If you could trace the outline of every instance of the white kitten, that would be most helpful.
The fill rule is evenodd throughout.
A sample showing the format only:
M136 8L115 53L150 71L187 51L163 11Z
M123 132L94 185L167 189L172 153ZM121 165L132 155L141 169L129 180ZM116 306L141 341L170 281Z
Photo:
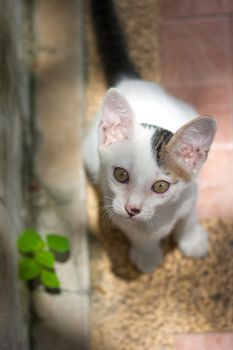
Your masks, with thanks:
M157 84L146 81L134 79L123 79L115 88L108 91L98 114L85 140L83 152L86 168L93 181L100 186L108 215L111 219L127 236L131 242L130 257L133 263L143 272L151 272L162 262L162 253L159 242L174 230L176 240L181 250L186 256L195 257L201 257L207 255L208 245L208 239L206 231L197 223L196 208L196 200L197 192L195 179L201 167L205 161L216 131L216 124L214 119L210 117L203 117L195 118L198 114L193 108L169 95Z

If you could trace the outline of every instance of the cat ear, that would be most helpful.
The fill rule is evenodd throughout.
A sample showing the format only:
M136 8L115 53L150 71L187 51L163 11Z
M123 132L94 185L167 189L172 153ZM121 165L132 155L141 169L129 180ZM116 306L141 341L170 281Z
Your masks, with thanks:
M196 175L199 171L207 158L209 150L214 138L216 130L216 123L214 118L206 116L202 116L204 117L199 117L193 120L182 127L174 134L169 143L167 147L167 150L169 154L168 159L170 159L172 166L178 166L180 172L182 170L188 179L193 175Z
M131 107L124 97L122 96L118 90L112 88L108 90L108 91L104 99L101 112L101 118L98 130L99 144L101 145L108 146L116 142L128 140L133 137L135 126L135 116L133 111Z

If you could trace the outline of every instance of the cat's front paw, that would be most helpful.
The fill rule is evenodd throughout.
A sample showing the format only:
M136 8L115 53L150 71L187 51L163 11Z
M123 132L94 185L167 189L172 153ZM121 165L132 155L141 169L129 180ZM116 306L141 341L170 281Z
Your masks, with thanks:
M146 273L150 273L154 271L156 267L160 265L163 259L162 253L160 248L155 249L153 252L144 251L139 249L132 246L130 250L130 258L132 262L141 272Z
M196 225L187 235L183 235L179 240L178 242L178 246L185 256L189 257L198 258L204 257L207 255L208 251L208 235L205 229L200 225Z

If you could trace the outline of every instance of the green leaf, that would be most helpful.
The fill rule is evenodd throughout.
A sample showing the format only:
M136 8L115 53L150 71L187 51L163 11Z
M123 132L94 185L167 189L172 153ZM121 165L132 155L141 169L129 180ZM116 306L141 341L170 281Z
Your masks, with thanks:
M60 287L60 283L57 276L55 272L43 269L40 276L41 282L45 287L53 289L56 289Z
M40 274L40 267L35 261L33 258L25 257L19 261L19 275L22 280L29 280L37 278Z
M40 252L36 252L34 258L35 256L35 261L39 264L43 266L48 268L52 268L54 267L54 263L55 259L53 253L52 253L48 251L38 251Z
M26 229L28 230L23 231L21 235L19 237L17 243L18 249L23 253L28 253L40 250L45 246L45 244L39 235L35 230L31 229Z
M54 252L64 253L69 251L70 249L70 244L69 240L65 237L60 235L53 234L49 234L48 233L47 238L48 245L50 249L56 251Z

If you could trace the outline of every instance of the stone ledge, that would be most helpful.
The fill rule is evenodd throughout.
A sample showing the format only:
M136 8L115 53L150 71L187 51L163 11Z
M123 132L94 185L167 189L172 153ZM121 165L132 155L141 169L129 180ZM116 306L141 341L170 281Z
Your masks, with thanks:
M87 327L90 321L86 318L88 314L88 307L89 301L87 295L80 295L72 293L64 293L57 295L51 295L37 291L35 292L33 297L35 309L38 318L34 324L34 334L36 337L37 341L35 345L35 350L52 350L56 345L56 350L85 350L89 348L88 339L89 330Z
M68 261L63 264L57 263L56 269L61 282L61 295L50 295L41 288L33 296L36 318L33 328L33 339L35 349L87 349L89 340L89 269L88 242L86 228L86 199L85 180L82 167L81 145L83 133L83 117L84 103L82 55L82 0L55 0L49 1L43 0L35 2L34 15L35 39L37 50L37 56L34 63L36 84L35 101L35 114L37 130L40 135L40 141L35 161L35 167L40 189L33 196L36 215L35 224L39 232L43 234L53 232L68 235L71 241L71 255Z

